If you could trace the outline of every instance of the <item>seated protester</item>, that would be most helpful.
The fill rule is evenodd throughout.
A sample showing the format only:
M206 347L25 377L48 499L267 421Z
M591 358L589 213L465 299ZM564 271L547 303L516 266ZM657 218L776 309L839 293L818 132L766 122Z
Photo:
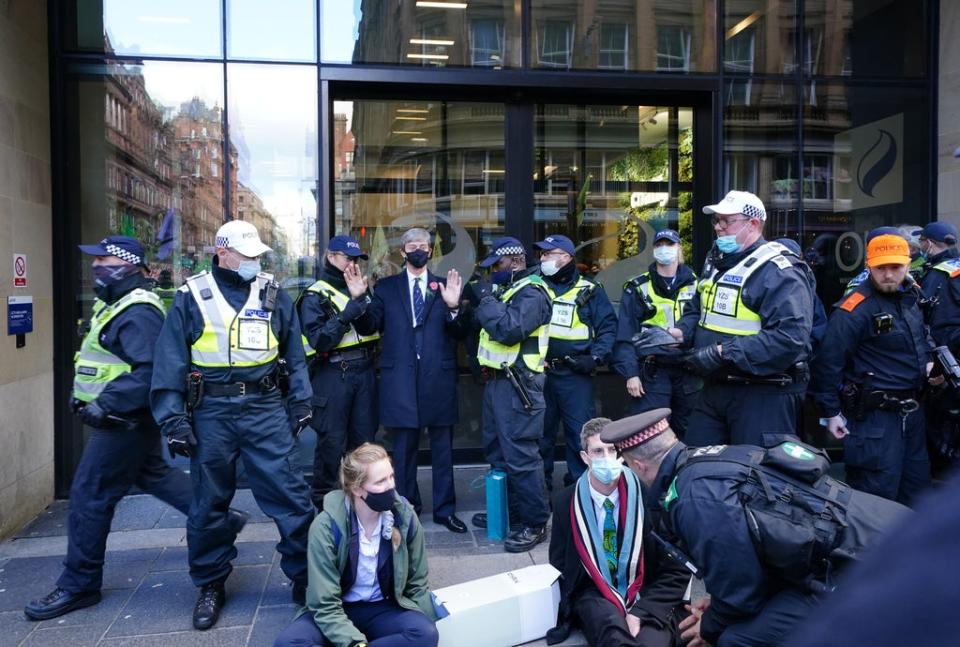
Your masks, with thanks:
M635 475L623 466L614 445L602 442L599 434L610 421L606 418L595 418L584 423L581 433L581 457L589 468L575 483L559 492L554 501L554 519L549 551L550 563L562 573L558 625L547 634L547 644L555 644L567 639L573 624L579 625L589 645L602 647L641 646L649 647L673 645L676 637L675 618L690 579L689 572L665 554L649 535L654 514L645 514L640 482Z
M396 494L393 469L385 449L379 445L365 443L344 457L340 470L341 489L328 492L323 499L323 510L312 523L309 534L307 603L296 619L276 638L275 647L312 646L357 647L362 645L436 647L439 638L434 623L437 619L430 594L422 528L411 504Z

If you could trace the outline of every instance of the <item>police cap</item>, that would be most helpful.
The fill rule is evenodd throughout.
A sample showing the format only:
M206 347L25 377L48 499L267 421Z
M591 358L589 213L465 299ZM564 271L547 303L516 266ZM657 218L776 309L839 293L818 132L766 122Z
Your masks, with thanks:
M600 435L601 442L614 444L619 451L643 444L669 428L668 418L672 410L668 408L659 408L614 421L605 426Z

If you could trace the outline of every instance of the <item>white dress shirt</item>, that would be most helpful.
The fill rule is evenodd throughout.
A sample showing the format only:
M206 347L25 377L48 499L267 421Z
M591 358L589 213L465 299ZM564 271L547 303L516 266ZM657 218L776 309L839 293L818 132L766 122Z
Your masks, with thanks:
M604 506L604 500L610 499L614 507L614 526L618 528L619 489L615 488L608 496L594 489L592 483L588 483L591 497L593 502L599 529L602 534L606 513Z
M369 539L358 517L359 539L358 561L355 580L351 588L342 598L344 602L372 602L384 599L379 584L377 575L378 555L381 544L382 514L380 514L372 535Z

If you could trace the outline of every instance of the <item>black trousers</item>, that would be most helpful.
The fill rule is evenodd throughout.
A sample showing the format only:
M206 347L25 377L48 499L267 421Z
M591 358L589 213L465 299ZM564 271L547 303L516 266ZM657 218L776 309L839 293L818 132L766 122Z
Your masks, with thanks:
M456 503L452 462L452 440L453 432L451 426L427 426L430 441L432 472L433 516L438 517L449 517L455 513ZM396 476L396 488L399 494L407 498L414 507L418 515L422 509L422 501L417 481L417 455L420 438L420 429L406 428L390 428L393 435L393 459Z
M660 629L651 625L642 625L640 633L636 637L632 636L627 626L626 621L619 608L602 596L600 592L594 589L586 589L573 604L572 609L579 622L581 629L588 644L592 647L670 647L674 644L675 634L672 628Z
M750 620L727 627L720 636L715 647L776 647L783 644L801 625L818 604L819 600L816 596L793 589L784 589L772 596L766 603L761 611ZM856 618L851 618L851 622L856 622Z
M806 385L793 385L786 387L750 384L742 385L710 381L706 382L688 422L685 443L691 446L701 446L727 444L749 444L763 447L770 445L771 435L796 434L797 421Z

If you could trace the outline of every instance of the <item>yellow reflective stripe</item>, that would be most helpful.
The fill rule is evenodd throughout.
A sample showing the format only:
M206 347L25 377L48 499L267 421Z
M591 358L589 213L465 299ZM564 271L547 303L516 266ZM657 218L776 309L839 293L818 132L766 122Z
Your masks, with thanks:
M349 301L349 296L345 295L327 281L319 280L306 289L307 291L327 296L333 304L338 313L342 312ZM344 333L334 350L339 350L349 348L376 341L380 339L380 334L362 335L357 332L354 326L350 324L349 330ZM306 336L302 334L302 340L305 352L309 356L316 354L316 350L311 347Z
M547 290L553 300L552 316L548 332L550 338L561 340L578 341L591 339L591 328L579 318L579 309L576 305L576 299L582 290L591 287L591 283L581 278L572 288L558 297L548 286ZM564 324L569 315L569 325Z
M722 332L737 335L751 335L758 334L762 329L761 320L743 320L727 316L709 312L705 312L700 324L706 328L718 332Z
M527 339L520 343L508 346L491 339L488 332L484 328L480 330L477 358L480 365L500 370L505 362L507 366L513 366L518 358L522 358L526 367L535 372L543 372L550 337L548 324L535 329ZM504 293L501 298L502 302L506 303L523 287L530 284L539 285L545 287L541 279L534 280L530 277L526 277ZM536 352L524 352L521 357L521 347L536 339Z

